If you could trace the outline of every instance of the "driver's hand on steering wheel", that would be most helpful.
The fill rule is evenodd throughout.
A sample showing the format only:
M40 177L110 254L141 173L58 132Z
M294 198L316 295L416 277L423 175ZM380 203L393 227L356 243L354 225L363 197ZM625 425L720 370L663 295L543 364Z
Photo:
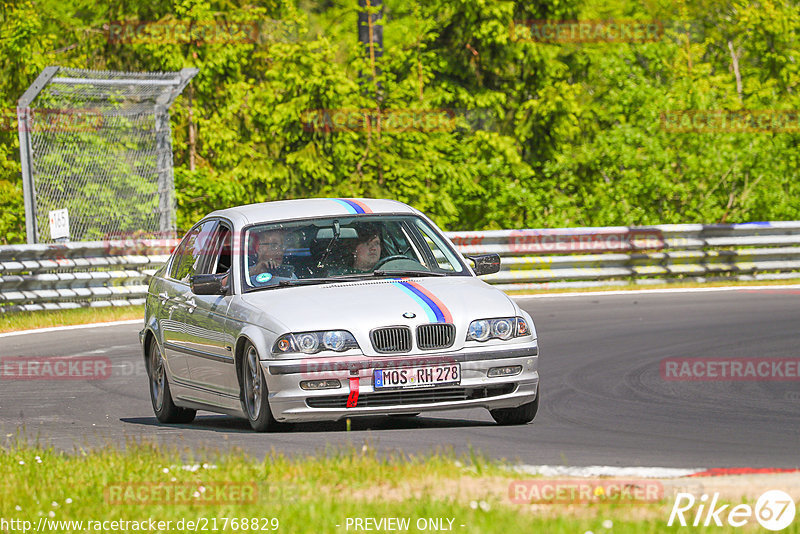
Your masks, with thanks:
M281 266L281 263L277 262L273 260L269 260L264 262L260 262L255 266L254 271L257 272L263 272L267 271L274 270Z

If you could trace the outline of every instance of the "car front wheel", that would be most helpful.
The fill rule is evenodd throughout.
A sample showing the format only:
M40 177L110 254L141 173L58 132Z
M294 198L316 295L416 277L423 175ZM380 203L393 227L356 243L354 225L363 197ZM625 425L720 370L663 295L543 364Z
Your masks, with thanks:
M273 429L278 426L278 422L273 418L269 405L266 383L255 346L248 341L244 349L244 359L242 367L242 395L244 408L252 429L258 432L264 432Z
M490 410L491 415L498 425L520 425L529 423L534 419L538 411L540 395L539 389L537 387L537 395L535 400L514 408L506 408Z
M148 353L148 371L150 386L150 394L154 412L159 422L164 423L188 423L194 420L196 414L196 410L178 407L173 402L166 373L165 362L160 349L156 340L152 338Z

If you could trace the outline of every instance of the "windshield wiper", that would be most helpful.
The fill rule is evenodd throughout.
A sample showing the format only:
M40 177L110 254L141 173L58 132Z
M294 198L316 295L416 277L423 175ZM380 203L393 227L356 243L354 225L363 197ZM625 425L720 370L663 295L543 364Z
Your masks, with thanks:
M333 239L330 241L317 265L318 268L322 268L325 262L333 249L333 247L339 239L341 231L340 225L338 220L333 220Z
M377 270L372 273L372 276L431 276L438 277L447 276L447 274L443 273L429 271L409 270L385 271L387 270Z
M296 279L287 279L281 280L276 284L254 288L247 291L248 293L256 291L272 289L283 287L332 283L343 282L363 279L372 276L371 272L363 274L344 275L327 277Z

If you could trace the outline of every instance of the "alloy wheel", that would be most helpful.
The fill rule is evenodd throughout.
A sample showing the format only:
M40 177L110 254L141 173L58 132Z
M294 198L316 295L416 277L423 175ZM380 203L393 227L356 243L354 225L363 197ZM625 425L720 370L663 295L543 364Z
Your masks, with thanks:
M258 356L255 347L250 346L247 355L247 368L245 372L245 396L248 413L251 420L257 420L260 414L262 399L262 378Z
M164 385L165 377L164 362L158 345L154 343L151 351L150 374L150 378L152 394L155 401L155 408L158 412L162 408L164 400Z

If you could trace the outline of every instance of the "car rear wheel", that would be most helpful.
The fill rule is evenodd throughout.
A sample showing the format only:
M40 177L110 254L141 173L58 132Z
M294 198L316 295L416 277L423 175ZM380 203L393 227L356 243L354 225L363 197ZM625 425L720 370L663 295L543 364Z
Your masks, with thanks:
M269 405L267 388L257 351L253 343L247 342L244 351L244 359L242 367L242 396L244 408L252 429L258 432L264 432L278 426L278 422L273 417Z
M188 423L194 420L197 410L177 407L172 400L163 356L156 340L152 338L148 353L148 373L149 377L151 402L158 421L162 423Z
M540 395L540 392L537 387L537 395L535 400L514 408L506 408L490 410L491 415L498 425L520 425L529 423L534 419L538 411Z

